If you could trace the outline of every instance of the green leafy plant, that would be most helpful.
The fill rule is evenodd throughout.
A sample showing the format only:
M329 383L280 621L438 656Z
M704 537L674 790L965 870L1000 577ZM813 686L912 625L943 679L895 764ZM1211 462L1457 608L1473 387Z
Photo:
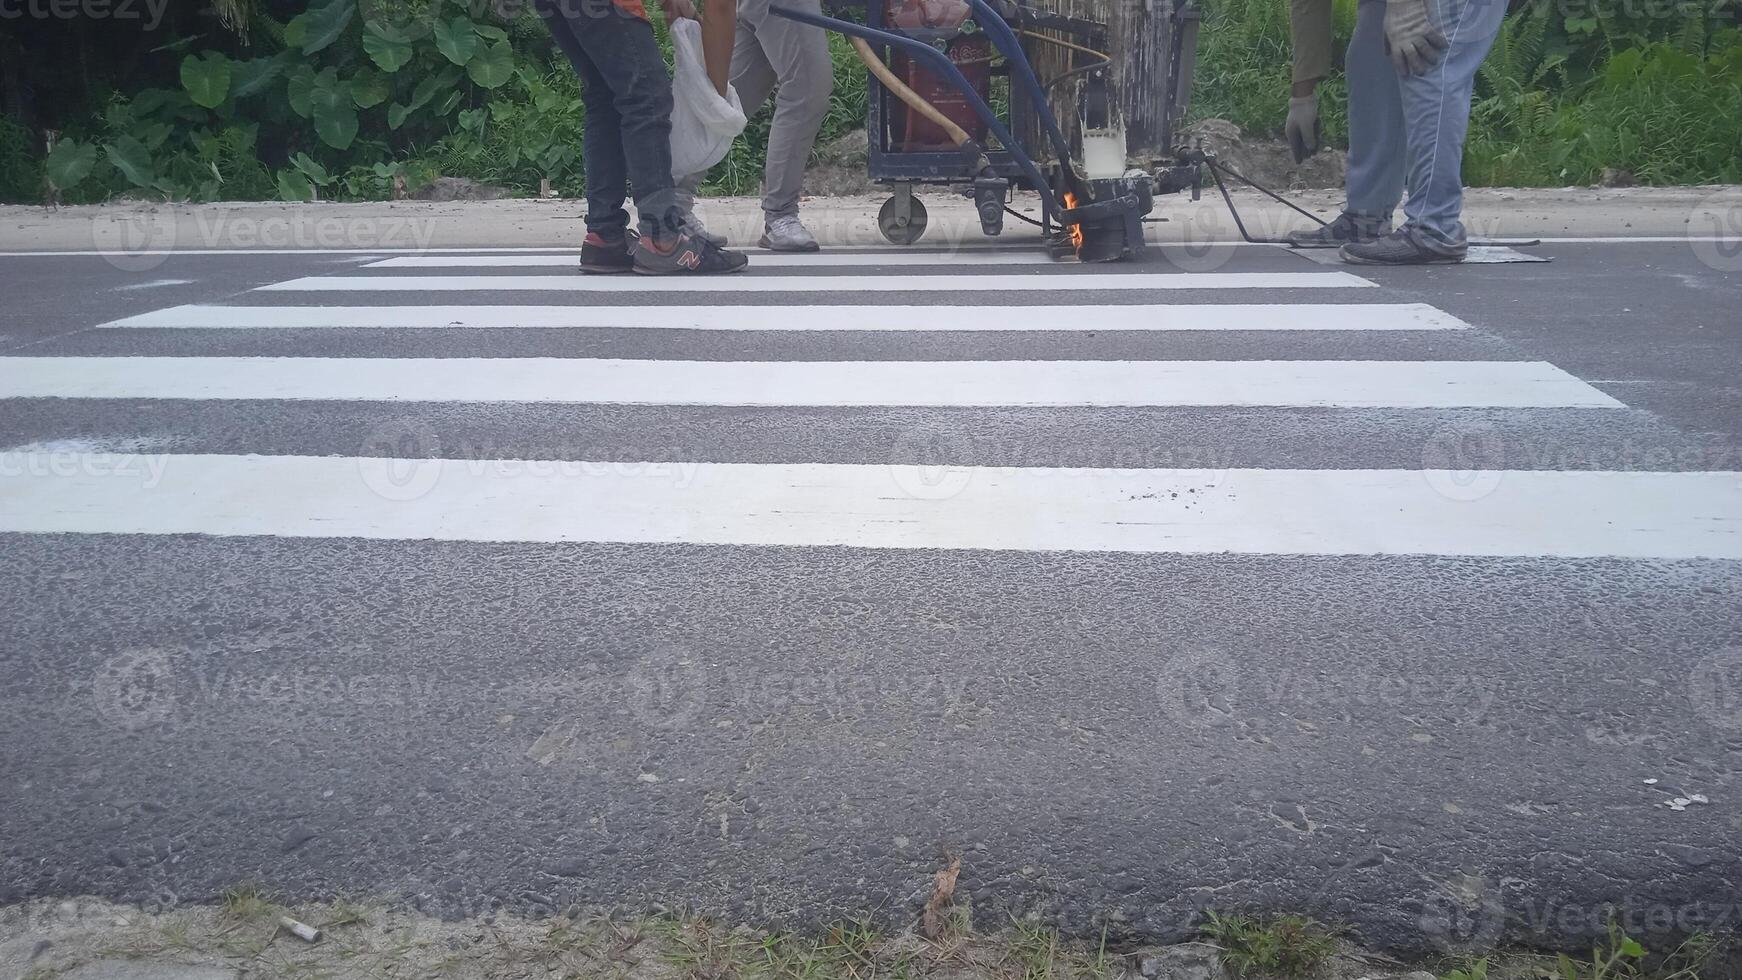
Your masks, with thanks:
M1223 915L1210 911L1201 930L1206 939L1219 948L1223 965L1237 976L1244 977L1255 975L1297 979L1312 976L1320 971L1335 951L1335 932L1310 918L1298 916L1282 916L1267 920L1241 915Z

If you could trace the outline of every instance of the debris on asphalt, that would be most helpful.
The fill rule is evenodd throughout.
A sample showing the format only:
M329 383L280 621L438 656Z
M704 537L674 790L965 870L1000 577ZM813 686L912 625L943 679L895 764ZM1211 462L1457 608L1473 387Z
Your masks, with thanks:
M278 921L280 926L305 941L311 943L319 941L322 934L320 930L288 916L281 916Z
M951 857L947 866L935 873L933 891L924 908L922 919L922 934L929 939L938 939L943 935L945 928L943 912L953 897L961 864L960 856Z

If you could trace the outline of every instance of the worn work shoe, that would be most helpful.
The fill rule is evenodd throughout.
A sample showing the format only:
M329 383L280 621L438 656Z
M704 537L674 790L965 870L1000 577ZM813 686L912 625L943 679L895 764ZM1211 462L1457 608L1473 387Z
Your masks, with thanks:
M686 234L661 244L643 238L633 252L633 272L645 275L702 275L740 272L748 266L748 256L716 246Z
M1287 243L1298 248L1333 248L1353 243L1368 242L1381 238L1391 231L1389 221L1357 216L1345 211L1330 223L1310 231L1293 232L1286 236Z
M1463 261L1467 250L1465 246L1447 246L1430 243L1417 231L1406 227L1374 241L1348 244L1342 247L1339 254L1343 261L1352 264L1393 266L1435 264L1455 264Z
M584 240L581 253L580 268L584 274L615 274L631 272L635 265L633 255L638 236L634 232L626 231L613 239L608 239L595 232L589 232Z
M765 232L759 243L761 247L772 251L793 252L819 252L819 245L815 238L804 226L796 215L781 215L768 220L765 227Z

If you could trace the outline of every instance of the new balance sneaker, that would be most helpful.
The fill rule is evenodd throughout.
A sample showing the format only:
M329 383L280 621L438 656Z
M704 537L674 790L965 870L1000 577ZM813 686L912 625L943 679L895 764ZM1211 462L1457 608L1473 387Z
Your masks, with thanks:
M1309 231L1293 232L1286 236L1288 243L1296 248L1334 248L1353 243L1371 242L1388 234L1391 229L1389 221L1357 216L1345 211L1330 223Z
M584 240L581 253L580 268L584 274L619 274L633 271L635 263L633 254L638 236L633 231L625 231L615 238L606 238L595 232L589 232Z
M645 275L702 275L740 272L748 266L748 256L725 249L689 235L681 235L663 245L648 238L643 238L633 252L633 272Z
M815 238L804 226L796 215L781 215L768 220L765 227L765 232L759 243L761 247L772 251L793 252L819 252L819 245Z
M1431 241L1417 230L1406 227L1374 241L1344 245L1339 253L1343 261L1351 264L1401 266L1405 265L1454 264L1462 262L1467 252L1467 246L1450 246Z

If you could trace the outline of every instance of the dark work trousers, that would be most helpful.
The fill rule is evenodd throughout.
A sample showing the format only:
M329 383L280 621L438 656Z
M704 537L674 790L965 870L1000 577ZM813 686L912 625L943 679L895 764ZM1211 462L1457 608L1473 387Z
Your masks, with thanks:
M587 229L611 240L621 235L629 223L624 203L631 184L643 234L658 239L670 238L683 220L673 189L670 136L673 99L669 74L640 0L536 0L537 11L580 77L586 115L583 147L588 208Z

